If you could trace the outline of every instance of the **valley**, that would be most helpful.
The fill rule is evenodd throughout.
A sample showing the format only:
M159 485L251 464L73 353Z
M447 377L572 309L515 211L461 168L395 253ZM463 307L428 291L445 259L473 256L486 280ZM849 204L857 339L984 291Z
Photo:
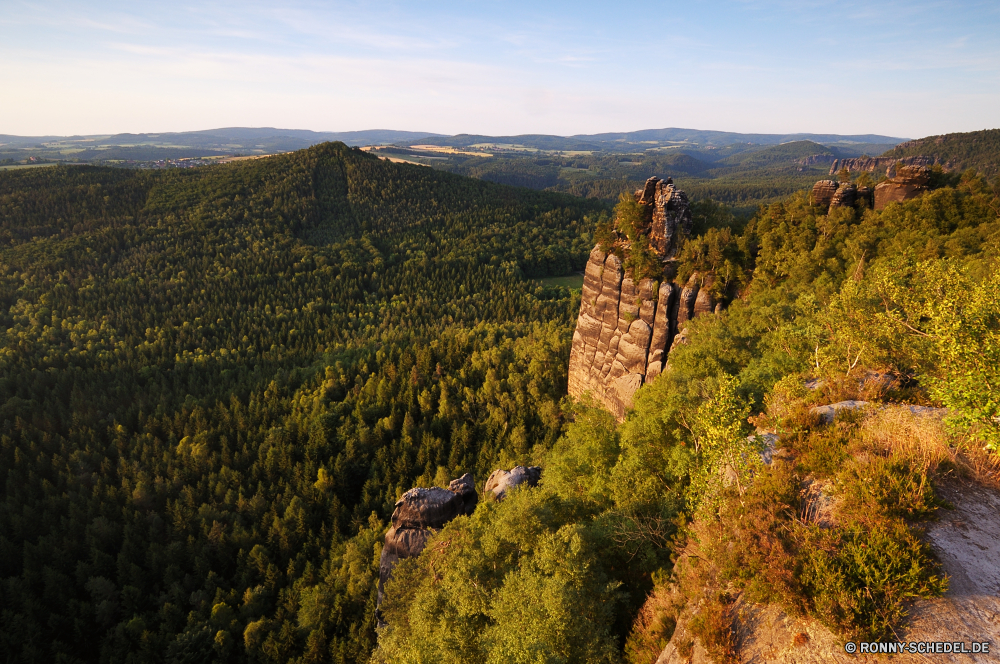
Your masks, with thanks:
M998 496L1000 191L991 132L900 142L885 137L751 136L668 130L566 138L365 134L367 151L338 141L298 147L248 133L264 153L193 168L157 169L62 164L0 171L0 463L5 472L0 510L0 653L11 662L369 662L490 661L653 662L820 661L844 642L947 633L934 611L968 621L968 638L991 626L974 616L996 605L992 572L968 583L954 572L971 550L946 530ZM866 144L909 162L861 161ZM763 632L754 616L785 616L782 629ZM155 150L187 149L176 135ZM985 547L1000 535L979 522Z

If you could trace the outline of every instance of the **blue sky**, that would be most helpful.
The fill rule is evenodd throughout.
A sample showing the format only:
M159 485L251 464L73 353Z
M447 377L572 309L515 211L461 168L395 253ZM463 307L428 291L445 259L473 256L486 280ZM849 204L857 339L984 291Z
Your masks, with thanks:
M0 133L27 135L191 130L225 126L272 126L334 131L386 128L447 133L590 133L673 126L746 132L878 133L906 137L1000 127L1000 2L869 2L810 0L791 2L433 2L142 2L33 2L0 0Z

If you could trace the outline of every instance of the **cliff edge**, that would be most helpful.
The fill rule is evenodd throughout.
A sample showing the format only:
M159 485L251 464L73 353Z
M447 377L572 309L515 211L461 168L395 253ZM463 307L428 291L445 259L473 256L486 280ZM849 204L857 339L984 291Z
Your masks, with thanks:
M586 267L580 311L571 349L568 381L569 393L577 398L589 393L621 421L631 406L635 392L663 372L671 346L686 321L697 315L715 311L716 304L710 292L711 276L692 275L683 286L673 283L676 271L674 258L684 236L690 234L692 223L691 209L686 195L668 179L652 177L633 195L644 211L647 225L641 229L661 266L660 278L633 279L623 267L623 258L630 254L629 242L623 241L606 251L599 245L592 250Z

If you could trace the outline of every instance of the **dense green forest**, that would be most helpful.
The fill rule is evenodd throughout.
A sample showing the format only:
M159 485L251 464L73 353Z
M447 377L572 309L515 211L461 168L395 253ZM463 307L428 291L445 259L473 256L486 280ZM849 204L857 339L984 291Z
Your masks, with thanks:
M5 471L0 521L0 646L5 661L320 661L366 661L374 642L372 578L384 525L401 491L471 470L481 479L495 466L554 442L561 433L569 340L578 302L566 288L543 288L527 277L565 273L585 262L600 204L556 194L514 190L421 167L391 164L336 143L289 155L190 171L157 172L72 166L0 173L0 462Z
M697 157L686 152L625 154L605 153L529 156L467 157L451 156L447 162L428 162L436 168L504 184L556 191L613 202L624 192L630 193L641 187L649 176L669 174L692 198L717 200L750 215L761 204L770 203L813 184L816 180L826 177L833 154L829 148L808 141L739 151L716 150L696 152ZM798 161L809 156L821 157L820 163L803 164ZM378 153L392 154L397 151L388 147Z
M760 209L747 223L724 213L707 215L681 249L679 273L725 274L740 292L724 313L693 318L662 375L637 393L635 407L620 426L609 413L581 402L555 446L533 458L543 467L542 485L481 506L471 517L458 517L430 540L421 556L401 562L387 590L387 628L380 636L375 662L479 661L496 662L562 661L652 664L671 638L685 608L696 607L678 651L690 653L695 636L716 662L739 662L730 621L736 597L780 605L790 616L812 616L843 639L889 639L901 631L912 599L938 597L948 586L921 529L945 504L935 486L960 479L1000 487L1000 268L1000 185L969 172L919 198L878 211L864 208L820 209L804 191ZM821 526L799 512L803 483L835 487L836 520ZM879 404L823 422L809 407L847 399ZM754 434L754 425L781 435L781 456L764 466L765 441ZM945 421L923 417L898 404L948 407Z
M886 152L884 156L900 158L921 155L931 155L937 157L941 163L950 163L955 170L973 169L990 177L995 177L1000 171L1000 129L989 129L980 131L932 136L904 143Z
M940 503L933 492L939 466L870 448L870 421L857 417L823 428L807 406L852 397L949 407L946 444L963 453L1000 445L1000 309L996 300L1000 243L1000 184L969 173L942 178L935 191L878 212L863 207L822 210L797 190L743 218L712 202L697 203L694 233L679 252L679 272L728 274L728 311L694 319L667 372L637 394L635 409L621 426L606 412L565 398L568 353L580 295L532 280L581 268L610 209L598 200L504 186L424 167L390 163L337 143L297 153L210 168L167 172L65 167L0 172L0 463L6 471L0 517L0 651L9 662L337 662L520 661L652 662L675 626L678 607L661 601L681 547L697 545L726 584L817 618L841 634L890 635L908 598L937 596L945 586L917 530ZM457 518L431 539L423 555L403 562L387 592L387 629L376 637L374 609L379 554L394 500L409 487L441 485L467 471L481 483L492 469L530 462L544 466L542 484ZM788 508L806 472L855 488L843 522L829 531L801 524ZM748 417L789 437L795 463L736 469L740 482L726 488L713 481L728 458L752 459L757 450ZM703 620L699 638L725 656L719 627ZM880 392L863 380L869 371L896 377ZM724 608L731 597L721 592L705 597L705 606ZM813 377L826 382L811 393L802 384Z

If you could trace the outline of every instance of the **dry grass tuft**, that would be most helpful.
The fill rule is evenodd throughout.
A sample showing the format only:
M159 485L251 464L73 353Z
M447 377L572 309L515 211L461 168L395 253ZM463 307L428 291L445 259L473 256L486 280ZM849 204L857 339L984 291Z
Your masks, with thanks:
M625 649L626 661L630 664L653 664L673 636L679 614L684 605L685 598L665 585L658 585L648 597L634 622L632 631L626 640Z
M870 411L862 423L860 432L863 443L875 451L909 460L928 474L937 475L946 473L954 469L961 475L985 485L1000 489L1000 457L984 449L981 444L967 438L957 437L948 432L940 416L929 414L915 414L906 406L890 406Z

